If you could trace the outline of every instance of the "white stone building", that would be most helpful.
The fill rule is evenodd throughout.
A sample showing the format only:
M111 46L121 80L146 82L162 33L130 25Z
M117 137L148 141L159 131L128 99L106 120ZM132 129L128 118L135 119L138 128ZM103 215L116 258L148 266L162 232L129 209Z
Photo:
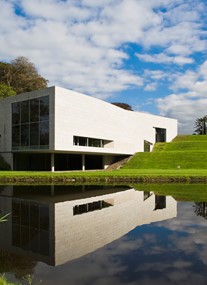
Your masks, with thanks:
M152 149L154 143L158 141L171 141L177 134L177 120L145 113L128 111L98 99L55 86L44 89L26 93L0 100L0 153L11 166L15 170L74 170L101 169L105 168L112 163L124 157L132 155L136 152L142 152L148 148Z

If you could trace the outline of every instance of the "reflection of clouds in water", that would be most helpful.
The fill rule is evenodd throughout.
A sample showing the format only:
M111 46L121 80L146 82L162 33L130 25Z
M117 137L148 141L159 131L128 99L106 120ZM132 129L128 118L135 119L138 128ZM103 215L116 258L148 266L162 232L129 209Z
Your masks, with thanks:
M57 284L61 285L65 284L70 285L106 285L120 285L124 284L131 285L144 285L149 284L158 285L206 285L207 281L206 268L207 261L206 258L207 247L206 242L207 231L204 227L207 223L207 221L197 216L194 212L193 204L187 203L178 203L178 212L179 220L173 219L137 228L133 231L99 250L80 259L69 262L61 266L52 267L39 263L36 269L36 280L44 280L46 284L54 285Z
M82 284L86 285L86 284L90 285L95 284L99 285L106 284L122 284L121 280L120 275L128 270L127 265L123 265L121 259L122 255L132 252L143 245L141 240L131 240L125 236L115 244L113 243L109 245L104 247L104 248L75 261L70 262L65 264L61 266L54 267L50 267L40 262L36 268L36 280L44 279L46 283L51 285L58 284L73 284L77 285Z
M194 254L196 258L202 262L203 264L207 265L206 252L207 254L207 220L201 217L196 215L194 205L194 203L178 203L178 219L174 219L167 221L162 222L164 223L157 223L157 226L164 227L170 230L175 232L171 235L170 239L176 249L182 251L187 255ZM179 232L181 235L178 239ZM199 246L199 251L198 249Z

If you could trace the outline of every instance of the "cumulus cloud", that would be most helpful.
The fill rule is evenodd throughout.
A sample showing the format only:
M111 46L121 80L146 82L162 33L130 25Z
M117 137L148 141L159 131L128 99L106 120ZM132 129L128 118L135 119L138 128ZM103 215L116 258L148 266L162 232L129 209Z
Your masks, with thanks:
M204 54L207 48L204 16L206 12L206 6L203 0L189 1L172 0L168 1L160 0L107 0L107 6L105 0L69 0L0 0L0 33L1 51L0 60L9 61L18 56L25 56L35 63L41 75L48 79L50 85L57 85L89 94L104 99L118 94L123 91L137 90L137 95L142 90L151 93L156 91L160 85L160 82L165 83L166 93L170 85L172 90L177 92L181 89L186 88L191 91L204 92L205 88L205 82L201 77L198 81L194 69L187 71L181 68L190 68L196 64L195 53ZM207 67L203 64L199 72L205 76ZM151 76L146 77L146 70L151 71ZM150 69L150 62L157 66ZM130 64L135 58L137 63ZM167 66L168 71L162 66Z
M193 59L191 58L180 56L169 56L163 53L159 53L161 54L148 55L150 54L136 54L137 57L142 60L148 62L159 63L170 64L174 63L183 65L184 64L188 64L193 63Z
M171 89L176 92L165 97L156 99L157 106L160 112L163 116L168 116L177 118L179 121L179 125L180 133L193 133L195 120L206 115L207 95L206 91L207 89L207 75L206 71L207 67L207 62L202 63L195 71L189 70L182 74L180 73L174 74L174 81L171 85Z

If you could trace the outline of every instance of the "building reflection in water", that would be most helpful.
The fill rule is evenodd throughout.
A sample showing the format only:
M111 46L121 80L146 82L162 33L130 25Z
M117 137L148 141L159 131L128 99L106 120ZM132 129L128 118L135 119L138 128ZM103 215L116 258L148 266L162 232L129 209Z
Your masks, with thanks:
M150 192L137 191L126 186L113 188L94 186L1 186L0 191L0 206L1 214L11 213L7 223L1 223L1 229L5 234L0 236L0 248L16 254L25 255L52 265L59 265L71 260L78 258L99 248L119 238L131 230L140 225L172 218L177 215L177 202L171 197L157 196Z

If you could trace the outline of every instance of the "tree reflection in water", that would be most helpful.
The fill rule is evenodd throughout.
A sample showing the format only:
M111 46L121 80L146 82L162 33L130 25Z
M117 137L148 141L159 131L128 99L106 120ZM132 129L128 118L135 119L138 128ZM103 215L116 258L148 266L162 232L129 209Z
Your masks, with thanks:
M195 213L199 216L203 217L203 218L207 219L207 202L195 202L195 207L194 205L195 209Z

